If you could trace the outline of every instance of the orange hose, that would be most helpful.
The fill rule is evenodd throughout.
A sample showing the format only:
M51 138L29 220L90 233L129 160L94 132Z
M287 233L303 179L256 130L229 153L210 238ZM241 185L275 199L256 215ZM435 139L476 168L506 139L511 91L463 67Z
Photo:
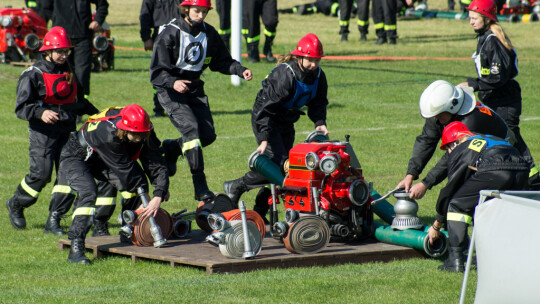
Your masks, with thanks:
M263 219L262 218L256 211L252 210L246 210L246 219L249 221L253 222L257 227L261 234L261 237L264 239L266 232L266 226ZM236 209L225 212L222 213L223 217L228 221L239 220L241 220L241 214L239 209Z

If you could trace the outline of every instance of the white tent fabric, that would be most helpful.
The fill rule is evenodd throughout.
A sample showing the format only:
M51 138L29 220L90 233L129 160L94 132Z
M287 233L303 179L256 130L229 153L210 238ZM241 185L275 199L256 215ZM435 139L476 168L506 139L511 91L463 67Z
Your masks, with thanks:
M477 288L475 298L475 303L540 303L540 236L539 232L540 212L540 191L507 191L500 193L500 198L495 198L477 206L474 218L474 235L477 260Z

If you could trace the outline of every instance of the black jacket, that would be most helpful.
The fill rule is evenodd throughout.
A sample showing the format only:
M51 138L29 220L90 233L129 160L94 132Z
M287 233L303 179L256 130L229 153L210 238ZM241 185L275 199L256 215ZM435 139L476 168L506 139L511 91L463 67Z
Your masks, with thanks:
M468 78L467 82L469 86L473 87L475 91L478 91L478 96L481 101L487 105L492 107L508 105L521 102L521 91L519 83L513 79L518 75L517 62L517 56L514 50L508 50L493 33L491 29L477 36L477 52L480 56L481 68L481 77L473 78Z
M168 174L165 161L159 150L160 141L153 130L148 141L143 141L139 143L130 142L126 139L121 140L117 135L117 129L116 124L122 117L118 117L107 120L87 123L77 132L73 132L71 136L77 136L77 133L82 133L87 144L92 151L89 157L87 149L81 145L79 140L70 140L70 143L62 150L62 158L73 157L84 160L95 165L97 163L101 166L106 165L119 179L121 184L125 191L136 193L138 187L143 187L148 190L148 184L146 176L148 176L154 187L154 196L158 196L163 197L168 192L169 184ZM107 112L107 117L117 115L122 109L112 109ZM134 159L138 155L141 166ZM69 147L71 143L76 143L74 147Z
M171 22L174 26L168 24L158 36L154 44L150 69L150 79L152 84L157 87L168 89L173 89L175 80L191 80L192 84L188 86L191 91L205 84L199 79L202 73L208 66L212 71L216 71L228 75L236 75L243 78L242 74L247 68L243 67L240 63L232 58L227 48L214 27L204 22L201 26L195 27L190 26L184 19L177 19ZM201 32L205 32L207 41L206 57L199 60L205 60L201 70L195 71L180 69L176 64L178 60L180 51L184 51L181 47L180 43L181 31L195 37ZM202 56L200 47L196 52L195 56Z
M262 88L258 93L252 111L252 120L258 141L267 140L271 133L273 124L290 124L292 129L292 124L297 121L304 113L299 110L285 108L285 103L294 97L296 90L296 79L301 82L309 85L313 84L319 74L319 81L315 98L309 101L307 105L308 109L308 117L315 123L315 127L326 124L327 104L328 106L327 92L328 88L327 81L325 74L320 68L316 71L311 73L303 72L298 65L297 61L294 60L287 63L276 66L262 82ZM294 70L292 72L288 65Z
M440 123L435 117L426 119L421 135L417 137L413 147L413 153L408 165L407 174L410 174L418 178L438 147L438 144L442 136L442 132L445 126ZM452 121L460 121L466 125L472 133L488 134L504 138L507 136L508 128L503 119L494 111L483 105L478 103L474 110L467 114L453 117ZM446 154L428 173L422 181L428 188L432 187L443 181L447 177L446 158Z
M60 26L65 29L70 38L74 39L83 38L88 38L93 36L93 30L89 29L89 25L92 21L92 14L91 3L96 4L96 15L95 20L102 26L108 13L108 4L107 0L41 0L43 3L43 11L52 21L52 26Z
M140 21L140 35L143 42L151 38L155 40L157 36L159 27L170 22L173 18L181 18L180 10L177 6L183 1L179 0L143 0L142 2L139 19Z
M19 79L17 86L17 96L15 108L15 112L18 118L28 121L31 129L46 131L46 130L61 133L68 133L76 129L76 116L86 114L91 115L99 112L83 95L83 90L77 89L77 98L75 103L62 105L55 105L43 103L42 101L46 95L46 89L42 72L52 74L62 74L68 72L68 62L60 65L45 60L40 58L34 65L23 72ZM45 110L51 110L59 114L59 120L54 124L46 124L40 119Z

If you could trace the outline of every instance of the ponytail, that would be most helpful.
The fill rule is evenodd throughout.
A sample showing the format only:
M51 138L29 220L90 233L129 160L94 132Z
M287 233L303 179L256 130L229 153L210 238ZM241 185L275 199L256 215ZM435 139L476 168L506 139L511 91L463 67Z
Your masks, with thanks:
M495 23L490 23L489 28L495 35L504 46L506 48L510 51L514 49L514 48L508 36L499 24Z

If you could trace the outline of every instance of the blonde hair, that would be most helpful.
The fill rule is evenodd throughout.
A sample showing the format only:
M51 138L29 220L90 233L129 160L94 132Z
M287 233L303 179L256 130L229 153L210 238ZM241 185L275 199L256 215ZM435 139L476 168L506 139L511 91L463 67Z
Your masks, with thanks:
M141 137L142 140L147 140L150 136L150 131L144 132L134 132L121 129L117 129L117 134L116 132L117 137L121 140L127 139L128 132L129 133L131 133L140 137Z
M298 61L299 57L300 56L293 55L289 53L289 54L278 56L277 65L288 62L292 60L294 60Z
M501 26L497 23L483 15L481 15L484 20L484 21L499 40L508 50L513 50L514 48L509 37L508 36Z

